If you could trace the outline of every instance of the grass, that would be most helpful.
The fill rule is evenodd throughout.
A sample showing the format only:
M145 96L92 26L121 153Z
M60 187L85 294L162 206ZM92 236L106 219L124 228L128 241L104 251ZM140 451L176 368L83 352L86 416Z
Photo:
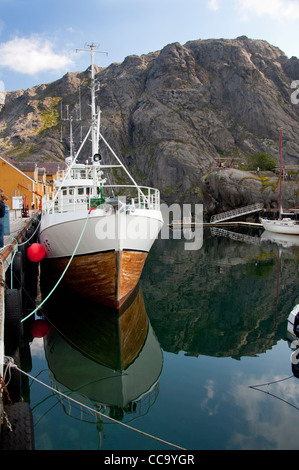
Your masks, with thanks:
M40 130L39 129L39 134L43 132L47 129L55 126L59 123L60 119L60 118L59 114L57 110L57 106L61 98L57 97L55 98L51 98L50 100L50 104L49 108L41 112L41 116L42 126Z

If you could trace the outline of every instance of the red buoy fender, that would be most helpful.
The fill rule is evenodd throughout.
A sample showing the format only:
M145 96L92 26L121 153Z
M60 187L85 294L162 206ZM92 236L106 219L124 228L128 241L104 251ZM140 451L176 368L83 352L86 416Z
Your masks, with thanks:
M33 322L31 326L31 333L33 337L40 338L44 337L49 331L49 324L47 321L40 319L38 319Z
M38 262L42 260L45 256L46 252L44 246L38 243L33 243L32 245L28 247L27 252L27 256L30 261L34 262Z

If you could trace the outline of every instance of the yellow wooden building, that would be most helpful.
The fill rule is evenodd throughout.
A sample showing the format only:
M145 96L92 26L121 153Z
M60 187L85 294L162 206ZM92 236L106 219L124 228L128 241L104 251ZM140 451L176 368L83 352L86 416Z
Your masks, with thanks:
M42 196L47 193L53 191L53 181L58 170L64 167L63 163L29 162L16 162L6 157L0 157L0 188L4 190L5 195L9 198L8 204L11 209L21 208L15 206L23 204L22 208L34 209L40 208Z

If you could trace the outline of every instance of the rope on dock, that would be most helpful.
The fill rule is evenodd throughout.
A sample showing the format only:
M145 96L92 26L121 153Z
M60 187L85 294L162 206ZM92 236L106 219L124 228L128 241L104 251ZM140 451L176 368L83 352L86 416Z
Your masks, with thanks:
M138 433L155 440L181 450L187 450L187 449L160 438L152 435L144 431L139 430L127 424L110 417L88 406L83 404L78 401L59 391L44 383L38 379L25 372L18 367L14 362L13 358L7 357L4 358L8 361L6 364L8 368L15 368L21 373L25 375L29 378L37 382L42 385L56 394L58 394L64 398L71 401L76 404L95 414L107 419L126 428Z
M31 236L23 242L19 243L17 239L13 237L9 240L8 244L4 245L1 249L0 247L0 253L4 251L7 248L13 244L14 241L16 246L18 249L18 247L26 244L27 243L34 237L38 230L41 222L40 220L35 230Z
M86 220L76 246L72 255L62 274L51 291L50 292L45 298L32 312L22 319L21 318L21 322L23 322L37 312L44 304L52 294L55 290L63 278L65 274L68 269L71 262L72 262L73 258L74 257L84 233L88 222L91 211L89 209Z

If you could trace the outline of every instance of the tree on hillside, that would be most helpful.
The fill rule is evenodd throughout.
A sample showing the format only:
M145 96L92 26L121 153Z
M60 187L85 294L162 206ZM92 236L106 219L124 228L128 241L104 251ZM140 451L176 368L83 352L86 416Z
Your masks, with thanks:
M277 165L276 161L271 155L266 152L259 152L259 153L252 154L254 155L248 157L248 169L251 170L257 170L258 167L261 171L273 170Z

